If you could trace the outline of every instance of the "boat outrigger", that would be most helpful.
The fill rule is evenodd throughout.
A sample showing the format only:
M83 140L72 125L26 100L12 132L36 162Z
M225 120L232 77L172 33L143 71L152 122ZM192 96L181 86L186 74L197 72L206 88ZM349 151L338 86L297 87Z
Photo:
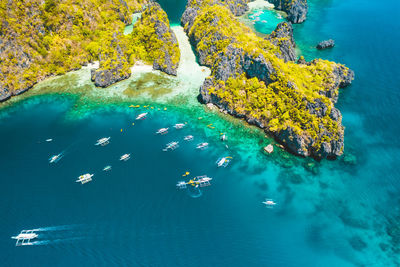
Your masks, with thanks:
M167 134L168 133L168 129L170 128L161 128L155 133L158 134L162 134L160 135Z
M191 135L188 135L184 137L184 140L187 141L191 141L195 138Z
M126 161L130 159L130 154L125 154L120 157L120 161Z
M95 145L99 145L104 146L110 143L109 142L109 141L111 137L105 137L100 139L98 139L96 144L95 142Z
M163 150L163 151L174 150L179 147L179 142L175 141L168 143L164 149Z
M53 163L57 163L63 156L63 155L61 152L60 154L54 155L49 158L49 162L50 164Z
M232 157L221 157L223 158L219 158L216 163L218 167L226 167L229 163L231 161Z
M38 231L38 229L33 229L31 230L23 230L16 236L11 237L12 239L16 239L16 246L31 245L33 245L33 243L29 241L38 237L38 234L34 232Z
M203 150L207 148L209 144L206 142L202 142L204 143L199 143L196 148L199 149Z
M92 176L93 178L94 174L92 174L86 173L88 174L80 175L76 181L76 182L80 183L79 182L82 184L88 183L88 182L92 181Z
M272 208L276 205L277 205L276 201L275 203L273 199L267 199L263 202L262 203L266 205L267 208Z
M174 125L174 128L177 129L181 129L186 126L185 125L185 124L182 123L178 123Z
M147 113L142 113L137 116L136 119L137 120L141 120L145 119L148 113L146 112Z
M109 171L113 168L109 165L107 167L106 165L103 169L103 171Z
M184 181L179 181L176 186L180 189L185 189L188 187L186 185L188 184Z

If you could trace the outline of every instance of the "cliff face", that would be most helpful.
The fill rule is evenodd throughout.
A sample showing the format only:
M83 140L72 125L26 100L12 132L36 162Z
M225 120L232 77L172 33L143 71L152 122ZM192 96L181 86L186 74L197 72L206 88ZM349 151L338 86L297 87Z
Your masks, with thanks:
M338 88L347 86L353 78L353 72L342 65L323 60L316 60L299 64L294 63L295 56L291 25L287 23L280 24L272 34L265 39L258 37L248 28L237 21L229 9L221 4L216 4L212 1L204 0L200 3L196 2L195 7L191 7L189 3L182 20L191 42L194 46L201 64L207 65L212 68L212 76L207 78L200 90L200 95L203 102L212 103L231 114L258 126L272 134L293 153L304 156L313 156L317 158L334 157L343 153L343 135L344 129L341 123L341 114L334 106L338 93Z
M277 53L276 56L282 58L285 62L290 61L295 61L296 59L295 45L296 46L293 36L293 28L290 22L283 22L278 24L276 28L266 39L276 46L279 47L280 53Z
M305 21L307 16L308 8L307 0L268 0L274 5L276 9L281 10L286 12L288 16L287 18L290 22L295 23L301 23Z
M170 27L167 15L158 3L151 2L142 13L140 20L135 23L132 33L127 36L120 34L114 34L111 40L104 40L99 52L99 60L100 64L99 69L91 71L92 79L96 86L106 87L121 80L129 78L131 74L130 67L138 60L153 64L153 69L162 71L171 75L176 75L180 59L180 52L176 37Z
M104 43L107 48L102 49L102 52L99 56L99 69L91 69L91 79L97 87L106 87L119 81L126 79L130 77L131 73L128 62L126 52L127 49L125 44L121 41L123 37L116 34L114 34L111 40Z
M144 0L114 0L110 1L92 0L73 1L69 0L23 0L19 1L1 1L0 7L0 101L4 100L13 95L19 94L30 88L39 81L50 75L62 74L70 70L76 69L90 61L98 59L100 45L104 38L109 38L115 32L122 30L126 23L130 23L131 13L141 8Z
M177 40L175 34L171 29L167 15L158 3L152 2L143 13L140 20L135 25L132 33L130 43L138 47L132 47L132 49L137 51L141 49L145 50L147 55L142 55L143 58L148 59L148 61L153 61L153 69L162 71L171 75L176 75L180 59L180 52Z

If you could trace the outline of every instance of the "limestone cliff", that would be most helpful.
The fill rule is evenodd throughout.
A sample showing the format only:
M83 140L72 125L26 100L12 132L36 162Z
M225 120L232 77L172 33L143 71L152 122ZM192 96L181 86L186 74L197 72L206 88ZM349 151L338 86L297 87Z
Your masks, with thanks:
M130 23L132 12L139 10L143 6L144 0L113 0L109 1L89 0L74 1L70 0L22 0L18 1L0 1L0 101L5 100L13 95L19 94L31 88L34 84L48 76L62 74L68 71L79 68L86 63L98 59L99 49L104 38L109 38L115 32L121 31L125 25Z
M334 106L338 93L338 88L348 85L353 78L353 72L343 65L323 60L316 60L302 64L295 64L294 41L292 35L291 25L287 23L280 24L274 32L265 39L258 37L249 29L235 19L231 11L225 5L216 3L212 1L197 1L192 8L189 3L182 20L191 42L194 46L200 62L212 68L212 75L207 78L200 90L200 95L203 102L212 103L231 114L258 126L270 133L289 150L296 154L304 156L313 156L317 158L335 157L343 153L343 136L344 128L341 123L341 114Z
M287 18L290 22L295 23L301 23L305 21L307 16L308 8L307 0L268 0L274 5L276 9L281 10L286 12L288 16Z

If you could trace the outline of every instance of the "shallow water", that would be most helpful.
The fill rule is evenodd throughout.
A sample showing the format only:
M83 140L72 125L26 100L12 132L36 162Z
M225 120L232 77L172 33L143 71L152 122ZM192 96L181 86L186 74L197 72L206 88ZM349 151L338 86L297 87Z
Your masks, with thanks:
M308 21L301 25L295 25L295 37L299 48L307 59L320 57L344 63L356 71L356 79L351 87L342 90L338 106L342 113L345 127L345 156L335 161L314 162L308 159L295 158L275 147L275 154L268 156L262 153L262 147L271 141L255 128L247 128L236 120L227 120L194 104L189 107L172 103L149 103L155 109L131 109L127 104L102 106L88 103L85 108L75 105L81 100L64 95L35 96L0 111L0 137L3 142L0 158L3 167L0 191L2 198L0 206L1 215L0 243L2 266L70 266L77 263L81 265L184 266L399 266L396 244L387 234L399 229L400 175L398 168L399 142L395 135L400 131L398 110L400 77L396 67L399 61L398 44L390 41L400 39L399 24L395 19L398 2L390 1L378 6L359 1L311 1ZM192 193L175 189L175 184L187 170L191 176L206 174L213 178L211 186L203 189L200 198ZM39 243L26 247L15 247L11 238L21 230L39 228ZM317 41L333 37L338 45L331 50L317 51L314 47ZM232 156L233 160L226 169L218 169L214 163L220 156ZM75 183L77 176L87 172L94 173L93 182L83 185ZM162 152L162 148L170 141L180 141L180 147L173 152ZM48 157L63 151L65 156L56 165L49 165ZM111 143L104 147L93 146L97 139L111 135ZM279 204L273 209L266 209L261 202L271 197ZM210 142L210 149L203 151L196 150L195 145L202 141ZM150 114L146 120L134 121L136 115L147 110ZM170 127L167 135L159 136L153 133L160 127ZM123 153L132 153L132 158L125 163L118 160ZM171 129L176 122L188 122L183 130ZM221 132L226 132L229 140L225 143L218 140ZM48 85L74 88L74 82ZM188 134L194 135L195 141L186 142L181 139ZM109 174L101 171L105 165L113 165ZM53 137L52 143L44 141Z

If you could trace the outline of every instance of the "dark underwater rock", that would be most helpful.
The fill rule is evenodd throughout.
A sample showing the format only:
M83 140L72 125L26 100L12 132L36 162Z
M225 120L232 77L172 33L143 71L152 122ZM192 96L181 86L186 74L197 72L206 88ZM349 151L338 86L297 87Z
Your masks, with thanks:
M275 30L266 38L279 48L281 53L279 54L278 52L277 56L285 60L285 62L290 61L295 61L296 59L295 45L296 46L293 36L293 28L291 23L289 22L283 22L278 24Z
M316 48L321 50L324 49L331 48L335 46L335 44L334 40L330 39L329 40L325 40L318 43L316 47Z
M295 24L304 22L306 19L308 8L307 0L270 0L269 2L270 2L274 5L277 10L281 10L287 13L288 17L287 18L290 22L295 23Z
M354 250L361 251L367 247L367 243L359 236L354 236L348 240L351 246Z

